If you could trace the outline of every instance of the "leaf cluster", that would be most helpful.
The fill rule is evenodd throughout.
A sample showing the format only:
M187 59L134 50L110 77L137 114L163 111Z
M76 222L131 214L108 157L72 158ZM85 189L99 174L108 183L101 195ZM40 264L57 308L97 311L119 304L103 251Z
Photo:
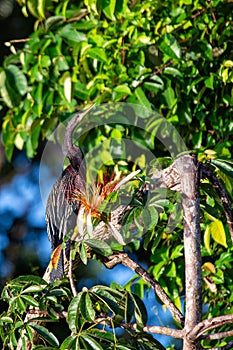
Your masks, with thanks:
M7 156L10 160L14 147L25 150L30 158L36 153L40 137L46 138L57 122L81 107L87 102L103 103L123 101L140 104L149 110L156 110L177 126L186 142L191 148L214 147L224 138L224 145L231 140L232 121L230 117L232 112L232 90L231 86L233 75L231 26L232 22L232 2L216 0L209 2L181 0L153 2L149 0L132 2L126 0L118 1L82 1L78 4L65 0L59 2L49 1L21 0L20 3L25 14L30 13L36 18L35 29L22 48L18 49L13 43L9 43L13 54L6 58L0 70L0 91L2 104L9 108L4 118L3 139Z
M123 350L134 349L163 349L160 344L141 330L147 321L147 312L143 303L138 296L133 293L127 291L123 288L115 283L108 287L98 285L88 289L84 287L75 297L71 298L70 292L66 285L65 281L54 282L48 285L45 281L38 277L32 276L22 276L11 281L4 288L2 294L2 298L8 305L8 309L0 316L0 333L3 343L3 349L12 349L16 348L19 336L22 340L22 349L26 348L26 339L29 339L33 345L34 339L34 334L32 330L35 330L43 341L43 346L38 344L34 349L95 349L97 350L118 348ZM54 325L60 321L64 317L66 326L69 331L61 334L56 334ZM25 313L29 307L34 317L29 318L27 322L24 321ZM134 327L130 328L130 322L134 322ZM126 333L128 340L121 336ZM44 324L37 324L36 321L40 321ZM121 331L117 331L118 327Z

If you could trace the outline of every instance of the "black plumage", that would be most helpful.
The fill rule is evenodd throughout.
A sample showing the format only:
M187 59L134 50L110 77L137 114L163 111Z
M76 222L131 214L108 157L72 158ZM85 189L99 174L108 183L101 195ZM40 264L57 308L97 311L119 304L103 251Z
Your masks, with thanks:
M77 217L80 205L79 201L73 199L72 195L75 190L85 192L85 182L86 168L83 154L80 148L72 142L72 136L75 129L85 115L89 112L90 108L83 112L76 114L67 125L63 140L62 149L64 156L68 158L71 164L63 171L61 176L54 185L48 197L46 208L46 217L48 237L51 242L52 250L53 252L51 262L51 281L60 278L64 275L64 270L65 260L67 260L69 255L69 241L67 244L67 250L60 249L59 254L57 254L56 259L53 259L54 252L62 244L65 237L72 237L73 232L76 225Z

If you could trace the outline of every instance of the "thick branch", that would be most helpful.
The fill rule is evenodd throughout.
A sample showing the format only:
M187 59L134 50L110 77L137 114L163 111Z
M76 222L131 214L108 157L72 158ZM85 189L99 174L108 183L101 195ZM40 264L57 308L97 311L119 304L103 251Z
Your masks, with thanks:
M167 336L171 336L175 338L182 339L184 338L184 331L182 330L165 327L157 326L145 326L144 328L143 326L143 331L146 332L156 334L162 334Z
M221 326L225 324L233 323L233 314L227 314L229 315L225 315L216 317L209 319L207 319L199 323L189 332L188 337L189 339L194 340L198 338L204 333L210 330Z
M158 282L149 275L146 270L143 269L140 265L130 258L129 257L126 253L122 253L116 252L113 256L105 257L104 256L104 261L105 265L109 268L111 268L120 263L125 266L129 268L136 273L152 287L156 294L164 304L165 304L172 314L174 318L176 318L178 322L179 322L182 326L184 322L184 318L182 314L177 308L172 301L165 292Z
M162 334L167 336L171 336L178 339L183 339L184 337L184 331L182 330L172 328L168 327L156 326L144 326L142 330L145 332L149 333L158 334ZM95 323L112 326L111 325L113 320L112 321L112 316L110 316L106 314L107 315L102 315L94 320ZM121 323L120 326L125 329L136 330L138 329L138 325L135 323Z

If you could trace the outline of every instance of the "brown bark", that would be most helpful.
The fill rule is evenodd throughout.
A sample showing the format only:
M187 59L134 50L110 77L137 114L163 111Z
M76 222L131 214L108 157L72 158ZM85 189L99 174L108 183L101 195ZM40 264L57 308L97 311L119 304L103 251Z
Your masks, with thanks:
M197 163L193 157L186 155L179 159L180 160L177 165L180 176L181 182L182 203L184 214L184 247L185 269L185 294L186 298L185 315L185 333L187 334L201 321L202 309L202 282L201 259L201 247L200 222L198 181L199 182L198 176L199 172ZM185 337L183 345L183 350L195 350L200 349L197 339L194 343L191 338Z

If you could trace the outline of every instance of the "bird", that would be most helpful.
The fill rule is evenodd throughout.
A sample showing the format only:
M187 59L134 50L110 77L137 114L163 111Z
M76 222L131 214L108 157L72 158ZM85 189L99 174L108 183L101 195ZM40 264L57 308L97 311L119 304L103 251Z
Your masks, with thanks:
M46 220L48 237L51 243L52 252L49 267L49 282L53 282L65 276L68 272L70 260L70 252L73 242L78 241L85 241L85 238L93 238L106 241L112 236L122 245L126 245L119 231L122 218L128 206L123 204L119 206L111 212L107 220L101 211L100 207L110 193L118 191L121 186L129 181L138 174L140 170L133 171L124 177L118 177L113 173L111 174L105 173L103 181L98 180L88 185L86 182L86 167L84 155L79 146L73 143L72 138L74 130L93 107L93 106L75 114L68 124L65 131L62 146L62 151L64 156L69 159L70 164L64 169L60 177L53 186L47 199L46 212ZM97 220L96 226L93 225L93 219Z
M72 140L73 133L76 127L92 108L93 106L82 112L76 113L67 125L64 135L62 146L63 155L68 158L70 163L62 172L60 177L53 186L48 197L46 207L46 220L48 237L51 243L52 254L50 264L50 280L53 281L63 277L65 262L68 258L69 248L64 250L62 246L65 237L71 235L75 227L80 204L77 200L73 200L72 195L74 189L84 191L86 167L83 153L79 146L75 145Z

